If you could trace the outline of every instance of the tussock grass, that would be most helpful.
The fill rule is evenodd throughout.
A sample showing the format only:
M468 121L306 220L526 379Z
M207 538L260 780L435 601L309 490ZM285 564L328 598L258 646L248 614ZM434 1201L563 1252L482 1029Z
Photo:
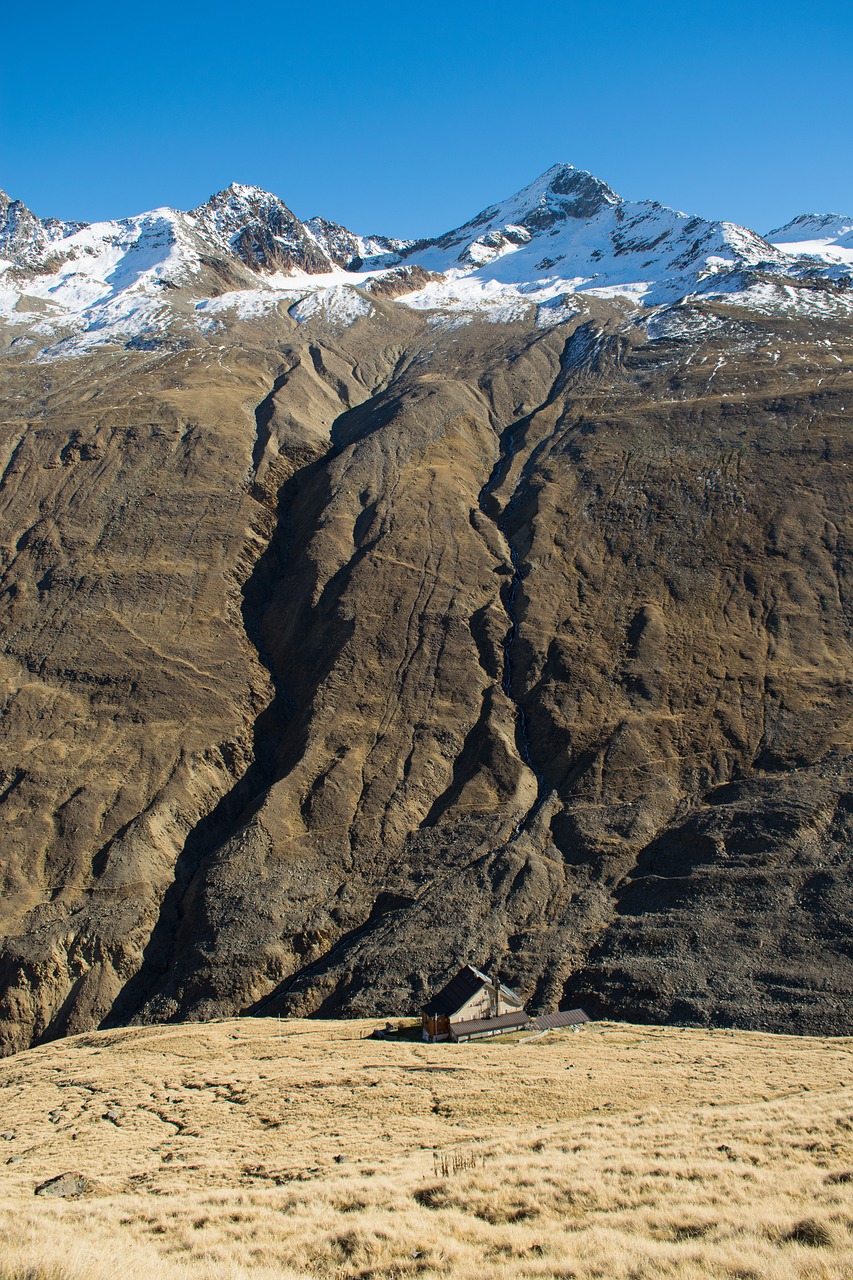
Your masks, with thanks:
M853 1042L600 1024L538 1041L457 1046L370 1042L356 1023L272 1023L260 1020L87 1035L0 1062L1 1124L16 1136L2 1144L0 1172L0 1280L276 1280L543 1279L564 1280L837 1280L853 1273ZM85 1175L94 1189L80 1200L36 1199L34 1185L71 1169Z

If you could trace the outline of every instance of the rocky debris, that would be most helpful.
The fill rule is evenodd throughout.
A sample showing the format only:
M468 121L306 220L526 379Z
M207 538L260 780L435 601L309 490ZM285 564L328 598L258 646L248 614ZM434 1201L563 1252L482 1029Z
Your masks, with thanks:
M439 281L444 278L439 273L428 271L418 266L412 265L396 268L367 281L364 286L365 291L375 296L389 299L399 297L422 288L432 281Z
M79 1199L93 1193L97 1184L78 1172L67 1172L45 1181L36 1186L34 1192L36 1196L70 1199Z
M7 1141L13 1141L17 1135L12 1131L5 1131L0 1134L0 1139Z

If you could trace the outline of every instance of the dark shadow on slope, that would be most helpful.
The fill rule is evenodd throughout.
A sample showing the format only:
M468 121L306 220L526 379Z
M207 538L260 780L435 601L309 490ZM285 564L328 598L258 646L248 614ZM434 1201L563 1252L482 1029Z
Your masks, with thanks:
M276 378L272 388L265 398L259 403L255 410L255 421L256 425L255 438L252 455L252 471L256 475L270 441L270 426L275 408L275 397L285 384L293 370L293 366Z
M666 1022L745 1027L797 1034L850 1034L849 993L853 969L849 930L853 885L849 856L853 802L815 772L752 778L719 787L706 802L650 842L616 891L612 918L578 969L565 984L560 1006L586 1001L590 1013L640 1022Z
M331 971L337 961L356 943L382 925L387 925L390 917L402 913L414 903L414 899L408 896L382 892L377 898L368 919L346 933L325 953L307 965L298 969L267 995L242 1011L245 1016L273 1016L281 1010L278 1008L295 986L309 984L311 980ZM314 1017L332 1016L336 1011L333 995L315 1010Z
M120 992L101 1026L114 1026L130 1020L153 995L177 961L176 945L186 894L205 860L250 821L271 785L288 774L302 755L314 697L352 633L353 623L340 617L338 605L352 570L373 546L369 539L356 549L354 556L326 583L317 604L311 604L316 578L306 574L307 549L332 495L328 466L347 447L340 440L350 441L373 429L372 412L389 415L387 392L343 413L334 423L331 449L294 472L278 492L276 529L243 588L242 614L246 634L271 677L274 697L253 724L253 763L205 817L190 831L175 864L174 877L162 900L156 922L143 953L141 967ZM259 404L256 414L259 438L268 441L275 389ZM269 618L278 604L289 625L273 636ZM311 632L321 633L323 644L311 644ZM276 381L276 389L285 384L286 376ZM262 455L256 441L256 465Z
M486 761L491 745L491 739L488 728L494 701L494 687L488 686L483 692L480 714L477 720L467 734L461 751L455 759L451 780L445 791L436 797L429 811L420 824L421 828L428 828L437 824L441 818L459 799L466 784L471 780Z

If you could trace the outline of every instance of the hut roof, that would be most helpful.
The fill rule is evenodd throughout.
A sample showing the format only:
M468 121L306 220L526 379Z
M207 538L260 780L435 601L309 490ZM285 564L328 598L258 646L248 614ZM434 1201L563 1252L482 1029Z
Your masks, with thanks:
M542 1031L559 1027L580 1025L590 1021L588 1016L581 1008L544 1015L540 1015L531 1019L531 1027Z
M508 1031L525 1027L529 1024L528 1015L522 1009L493 1017L462 1021L451 1025L450 1032L452 1038L456 1040L485 1032L499 1030Z
M463 1005L485 985L491 985L492 980L487 975L470 965L465 965L423 1008L423 1013L430 1017L450 1015ZM517 994L503 984L500 984L501 993L508 1002L521 1006L521 1001Z

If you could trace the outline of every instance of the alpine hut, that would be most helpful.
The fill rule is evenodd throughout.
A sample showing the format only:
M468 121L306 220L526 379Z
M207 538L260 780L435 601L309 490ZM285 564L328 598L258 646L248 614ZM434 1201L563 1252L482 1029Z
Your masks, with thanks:
M423 1039L431 1042L447 1040L458 1041L504 1033L526 1027L530 1021L519 996L496 977L491 977L470 965L465 965L422 1009Z

